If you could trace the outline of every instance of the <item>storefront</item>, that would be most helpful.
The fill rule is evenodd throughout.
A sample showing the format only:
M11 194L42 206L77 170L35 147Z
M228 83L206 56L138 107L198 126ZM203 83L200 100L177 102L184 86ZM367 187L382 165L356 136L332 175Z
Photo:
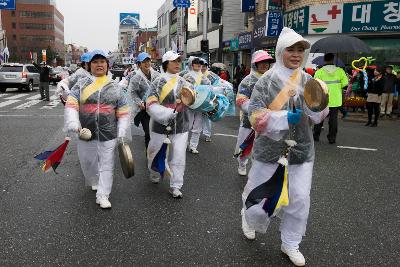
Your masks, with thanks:
M207 38L209 41L209 53L210 63L218 62L219 51L218 51L220 47L220 31L221 30L217 29L209 32L208 31ZM202 56L201 47L200 48L201 41L203 38L202 34L187 40L187 55L190 56Z

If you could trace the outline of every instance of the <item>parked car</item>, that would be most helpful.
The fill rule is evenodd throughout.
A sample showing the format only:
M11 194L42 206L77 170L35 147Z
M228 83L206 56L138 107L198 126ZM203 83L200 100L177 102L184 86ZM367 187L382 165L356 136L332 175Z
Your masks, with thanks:
M5 92L9 88L17 88L20 90L26 89L28 91L33 91L35 86L39 87L40 80L40 76L39 71L35 66L31 64L9 63L4 63L0 68L0 92Z
M55 85L60 81L61 81L64 74L64 69L60 66L53 68L50 71L50 75L49 80L50 78L49 82L54 84Z

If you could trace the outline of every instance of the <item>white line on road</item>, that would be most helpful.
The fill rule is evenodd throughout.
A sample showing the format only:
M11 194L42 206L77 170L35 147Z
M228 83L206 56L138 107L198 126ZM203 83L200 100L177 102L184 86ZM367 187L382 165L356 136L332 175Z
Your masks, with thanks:
M14 109L25 109L30 107L36 104L41 102L43 100L33 100L29 101L23 104L13 108Z
M376 151L379 149L367 148L356 147L346 146L337 146L338 148L349 149L356 150L371 151Z
M0 103L0 108L7 106L20 101L21 100L10 100Z
M19 94L9 97L8 97L4 99L11 100L17 99L28 95L30 94Z
M39 94L28 98L25 99L27 100L33 100L40 99L41 98L41 94L40 96Z
M0 94L0 97L8 96L10 94L5 93L1 93L3 94Z
M213 134L216 136L221 136L232 137L237 138L237 136L235 135L226 134L218 133Z
M42 118L51 117L64 117L64 115L55 115L57 114L51 115L45 115L29 114L0 114L0 117L20 117L25 118L38 117Z

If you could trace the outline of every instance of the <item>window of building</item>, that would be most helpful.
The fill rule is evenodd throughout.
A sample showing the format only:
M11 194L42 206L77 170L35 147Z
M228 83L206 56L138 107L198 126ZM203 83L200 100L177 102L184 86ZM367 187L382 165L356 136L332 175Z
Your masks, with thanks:
M16 23L14 21L12 24L12 29L16 29Z
M26 23L20 23L20 29L26 29L43 30L54 30L55 28L54 24L44 24Z
M11 16L14 17L15 17L15 11L11 11Z
M13 34L12 37L13 40L15 41L17 39L15 34Z
M25 11L21 11L20 13L20 17L24 17L41 18L53 18L54 16L54 14L49 12L43 12Z
M42 42L40 41L49 42L53 42L55 41L55 37L50 35L21 35L20 38L21 41L33 41Z

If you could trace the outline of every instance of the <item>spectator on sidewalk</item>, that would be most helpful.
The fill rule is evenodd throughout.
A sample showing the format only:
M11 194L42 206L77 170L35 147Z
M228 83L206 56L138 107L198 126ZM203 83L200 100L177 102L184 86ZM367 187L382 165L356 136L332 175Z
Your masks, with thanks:
M330 144L334 144L336 141L336 137L338 129L338 113L339 109L342 105L342 88L348 85L348 79L343 69L335 66L334 61L334 54L329 53L324 55L325 66L320 69L315 73L314 77L319 79L323 81L327 84L329 92L329 132L327 136L328 140ZM321 123L314 126L314 140L319 142L319 138L323 124L323 120Z
M379 114L380 106L382 95L384 88L384 81L382 77L382 76L385 71L385 69L381 67L379 67L374 70L374 77L370 83L369 81L368 88L367 104L368 116L368 122L364 125L367 126L376 127L377 125ZM372 116L374 113L374 121L372 124Z
M383 77L384 83L384 90L382 96L381 104L380 109L381 117L385 116L385 115L391 118L393 99L397 77L391 72L393 71L393 67L391 66L387 66L386 69L386 73Z
M50 68L44 61L42 62L41 62L40 66L33 62L34 66L39 70L40 76L40 84L39 86L41 98L39 99L42 100L48 101L50 100L49 91L49 86L50 76L49 78L50 72Z

